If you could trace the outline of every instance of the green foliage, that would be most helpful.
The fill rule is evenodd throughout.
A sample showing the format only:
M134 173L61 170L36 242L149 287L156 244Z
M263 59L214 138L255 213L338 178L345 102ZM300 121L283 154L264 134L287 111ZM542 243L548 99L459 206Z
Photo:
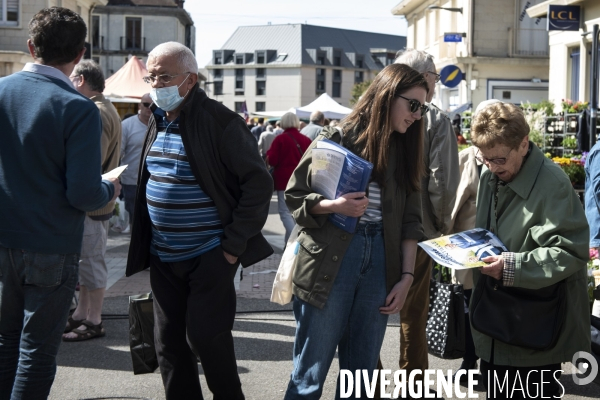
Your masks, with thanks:
M572 163L566 164L561 165L562 170L566 173L570 180L573 185L581 185L585 184L585 171L583 165L576 163Z
M352 89L351 93L351 97L349 101L350 105L355 105L364 92L365 92L372 82L373 81L367 80L369 81L364 81L360 83L355 84Z
M575 136L565 136L562 143L564 148L573 149L577 147L577 140Z
M459 144L458 146L458 150L459 152L471 146L472 145L466 144Z

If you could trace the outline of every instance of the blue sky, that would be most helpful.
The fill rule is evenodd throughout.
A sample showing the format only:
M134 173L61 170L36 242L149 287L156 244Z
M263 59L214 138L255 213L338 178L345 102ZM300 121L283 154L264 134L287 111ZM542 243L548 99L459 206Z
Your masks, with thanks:
M273 24L302 23L331 27L400 35L406 35L406 20L402 18L391 14L391 9L401 0L344 0L244 0L219 0L215 1L197 0L188 0L184 3L184 7L193 18L196 29L196 54L200 69L204 67L209 61L212 55L212 50L220 48L234 32L238 26L251 26Z

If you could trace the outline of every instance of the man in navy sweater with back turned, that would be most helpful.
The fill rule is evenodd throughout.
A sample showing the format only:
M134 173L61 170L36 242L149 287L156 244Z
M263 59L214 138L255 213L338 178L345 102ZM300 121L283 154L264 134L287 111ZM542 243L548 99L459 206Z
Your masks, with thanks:
M84 42L87 29L80 16L66 8L55 7L41 10L30 21L28 47L35 63L28 63L21 72L0 79L0 242L0 399L47 399L56 371L56 357L78 277L78 263L82 240L85 212L101 208L120 193L118 179L102 180L100 172L101 158L101 124L98 109L94 103L77 92L68 77L85 52Z

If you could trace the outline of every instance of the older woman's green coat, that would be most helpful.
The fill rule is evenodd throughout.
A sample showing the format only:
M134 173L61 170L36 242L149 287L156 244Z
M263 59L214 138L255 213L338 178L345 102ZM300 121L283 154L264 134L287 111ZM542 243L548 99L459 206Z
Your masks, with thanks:
M487 228L488 214L491 208L490 227L504 243L510 252L514 252L516 260L514 286L532 289L542 288L566 279L566 319L555 348L542 351L508 345L472 329L477 355L489 362L494 350L494 364L525 367L540 366L570 361L577 351L590 351L590 311L587 290L587 261L589 257L589 229L582 205L569 180L563 171L531 143L532 150L514 180L498 190L497 221L494 217L493 200L497 177L488 170L483 172L478 191L476 226ZM480 277L479 271L475 271L475 281Z
M285 193L286 202L296 222L302 228L297 239L300 244L293 276L293 294L302 300L319 308L324 307L345 253L354 235L332 225L328 219L328 215L312 215L308 211L325 198L311 190L311 170L312 158L311 151L319 140L328 139L338 143L341 139L339 131L331 127L325 127L307 150L288 183ZM420 240L424 238L422 223L421 201L420 192L407 193L406 189L397 185L395 178L396 156L395 145L391 145L386 176L386 186L382 191L382 205L386 267L386 282L388 293L401 278L402 264L401 241L405 239Z

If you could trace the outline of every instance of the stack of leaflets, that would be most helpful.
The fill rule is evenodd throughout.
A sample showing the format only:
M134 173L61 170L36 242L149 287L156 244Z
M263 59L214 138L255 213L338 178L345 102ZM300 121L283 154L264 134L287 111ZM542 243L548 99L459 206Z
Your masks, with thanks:
M313 190L330 200L336 199L347 193L362 192L367 188L373 167L371 163L362 159L335 142L325 139L317 143L316 147L312 149L312 167L311 184ZM330 221L336 226L348 232L354 233L358 218L335 213L329 216Z
M481 267L487 265L482 259L489 256L501 255L502 252L507 252L508 250L498 237L488 230L481 228L477 228L429 240L419 243L419 246L425 250L432 258L433 260L442 265L454 269L464 269Z

